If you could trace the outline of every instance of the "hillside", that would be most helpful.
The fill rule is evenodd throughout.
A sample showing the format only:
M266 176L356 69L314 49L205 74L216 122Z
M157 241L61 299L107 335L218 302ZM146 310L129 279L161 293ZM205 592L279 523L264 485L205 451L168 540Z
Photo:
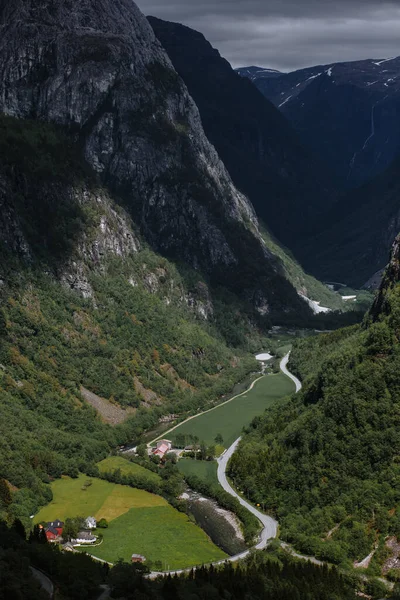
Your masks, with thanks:
M344 188L359 186L385 170L400 153L399 139L400 123L398 118L400 98L400 57L384 59L372 59L315 66L288 73L282 73L256 67L237 69L241 75L252 80L259 90L280 109L298 132L303 143L323 161L334 175L336 184Z
M255 366L255 361L240 346L257 349L261 344L256 324L261 318L256 311L225 290L211 290L199 273L183 266L179 267L150 249L125 211L115 203L107 190L99 185L80 156L79 148L60 130L52 126L1 117L2 146L7 145L7 153L1 153L0 176L7 192L3 197L0 276L0 403L1 423L0 476L14 485L13 505L0 507L25 521L48 499L45 483L62 474L76 475L79 470L89 473L94 471L94 463L106 456L112 447L138 438L143 430L157 424L160 415L193 409L227 392ZM82 387L104 399L99 412L83 399ZM112 428L104 422L118 425Z
M253 208L245 196L236 189L215 150L205 136L197 108L143 15L131 0L71 2L72 11L60 0L42 3L39 8L35 1L9 0L0 5L0 25L2 29L0 56L3 67L0 79L0 112L19 118L33 118L63 126L75 138L88 164L97 175L99 183L109 188L115 201L124 205L143 235L153 248L170 258L177 259L206 274L212 283L227 287L264 313L273 310L302 311L302 303L294 289L279 274L279 266L262 242Z
M1 420L0 479L12 495L1 501L0 512L29 524L29 516L50 500L48 482L63 475L97 474L95 464L117 445L139 439L144 430L157 425L161 415L186 412L217 400L256 367L251 352L263 346L263 336L273 322L310 319L312 313L285 276L280 258L266 247L250 202L234 186L226 170L204 134L197 109L141 12L128 0L111 3L76 2L70 12L62 2L3 2L0 6L2 73L0 79L0 241L0 406ZM88 18L92 17L90 32L86 27Z
M175 68L187 86L198 107L206 135L216 148L237 187L248 196L259 216L278 240L293 250L296 240L303 239L311 221L328 207L332 199L332 186L327 173L301 142L293 128L279 110L245 79L238 76L228 63L201 33L179 24L148 17L156 35L166 50Z
M393 246L391 263L374 306L362 325L297 342L291 356L291 368L304 382L303 392L289 400L284 408L268 411L262 418L256 419L231 462L231 475L239 489L243 489L256 502L264 502L267 510L277 515L282 528L282 537L306 553L337 563L349 566L351 561L361 561L373 551L370 572L378 574L390 552L384 543L388 535L399 536L399 465L400 439L398 429L399 394L398 375L400 367L399 332L400 281L399 276L399 240Z
M305 241L299 253L302 261L312 273L323 280L339 280L357 288L366 284L376 288L379 284L381 273L387 263L387 257L393 242L400 228L400 216L398 199L400 191L400 161L398 157L387 170L359 188L349 191L341 197L320 224L316 234ZM376 272L378 276L368 282Z

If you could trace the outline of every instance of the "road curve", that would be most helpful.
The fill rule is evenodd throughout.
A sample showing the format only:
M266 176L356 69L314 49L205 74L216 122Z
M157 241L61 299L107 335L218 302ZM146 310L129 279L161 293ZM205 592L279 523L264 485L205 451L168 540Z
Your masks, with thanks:
M287 369L287 365L289 360L290 355L289 351L282 359L280 363L280 368L284 374L290 378L295 384L296 388L296 393L300 391L302 387L300 380L296 377Z
M30 569L35 579L39 582L41 586L48 594L51 599L55 598L54 597L54 586L52 582L47 575L46 575L41 571L31 566Z
M229 494L238 499L240 503L260 521L263 527L258 542L253 548L259 550L266 548L269 540L277 537L278 526L278 522L271 517L263 513L240 496L231 486L227 480L226 473L227 466L230 459L236 450L241 438L240 436L217 460L218 464L217 475L219 483ZM296 392L300 390L302 386L301 382L287 370L286 366L288 362L290 353L289 353L281 360L280 367L283 373L293 380L296 386ZM179 574L190 572L192 568L164 572L152 572L145 577L150 579L155 579L160 576ZM216 562L211 563L214 565L224 564L226 562L235 562L244 558L250 553L250 549L241 553ZM246 392L238 395L245 394L253 388L258 379L253 382ZM192 567L195 571L197 567Z

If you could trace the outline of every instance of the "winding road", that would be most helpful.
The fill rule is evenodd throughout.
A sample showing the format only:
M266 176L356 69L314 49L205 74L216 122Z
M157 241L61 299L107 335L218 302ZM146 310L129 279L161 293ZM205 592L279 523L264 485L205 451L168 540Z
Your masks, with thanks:
M226 475L226 471L228 463L240 443L241 437L239 437L218 459L217 477L220 484L226 492L238 499L240 503L260 521L263 527L258 542L253 549L260 550L264 549L267 545L269 540L277 537L278 527L278 521L260 511L255 507L244 499L232 488L227 479ZM287 368L290 355L290 351L282 359L280 363L280 368L284 374L288 376L294 383L296 387L296 392L300 391L302 387L301 383ZM211 564L215 565L222 564L226 562L235 562L244 558L250 553L250 549L241 553ZM176 571L160 572L153 572L148 575L149 579L154 579L160 576L179 574L191 571L191 568ZM251 390L258 379L253 381L248 390L239 395L239 396L244 394ZM310 557L309 560L318 564L323 564L318 561Z
M255 507L244 499L232 488L227 479L226 474L227 465L230 459L236 450L242 437L240 437L218 458L218 467L217 474L218 480L223 489L233 496L238 499L240 503L260 521L263 527L258 544L255 547L255 549L261 549L265 548L269 540L277 536L278 524L276 520L260 511ZM286 368L290 357L290 351L281 359L280 368L284 374L288 376L294 383L296 387L296 393L301 390L302 386L301 382ZM230 557L231 559L236 557Z

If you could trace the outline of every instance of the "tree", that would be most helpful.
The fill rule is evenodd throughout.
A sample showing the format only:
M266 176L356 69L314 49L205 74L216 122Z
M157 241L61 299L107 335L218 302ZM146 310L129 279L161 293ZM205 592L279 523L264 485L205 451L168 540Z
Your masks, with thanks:
M25 528L21 521L19 519L15 519L13 524L12 529L16 534L24 540L26 540L26 533Z
M84 525L84 517L76 517L74 518L67 518L64 524L63 531L63 537L69 541L77 537L79 531Z
M143 458L147 458L148 456L147 448L146 444L143 443L138 445L136 451L137 455Z
M9 486L6 481L5 479L0 479L0 502L4 507L8 507L12 502L12 498Z
M43 544L47 543L47 539L45 531L43 527L41 527L37 524L35 524L33 529L30 533L29 538L29 543L38 543Z
M215 439L214 440L217 445L222 445L224 440L221 434L222 433L218 433L215 437Z
M214 459L216 454L216 448L214 445L210 445L207 449L207 455L210 460Z
M97 528L108 528L108 522L104 517L97 522Z
M206 460L207 456L207 447L204 441L202 441L200 445L200 456L201 460Z

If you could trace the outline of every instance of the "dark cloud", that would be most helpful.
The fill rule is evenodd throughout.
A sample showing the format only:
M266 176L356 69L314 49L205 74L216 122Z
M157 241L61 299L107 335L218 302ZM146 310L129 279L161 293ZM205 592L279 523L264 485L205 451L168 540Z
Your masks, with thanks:
M143 13L186 24L202 32L207 38L234 66L257 65L286 70L290 70L312 65L366 58L380 58L400 55L400 7L398 1L366 0L265 0L168 0L136 0Z

